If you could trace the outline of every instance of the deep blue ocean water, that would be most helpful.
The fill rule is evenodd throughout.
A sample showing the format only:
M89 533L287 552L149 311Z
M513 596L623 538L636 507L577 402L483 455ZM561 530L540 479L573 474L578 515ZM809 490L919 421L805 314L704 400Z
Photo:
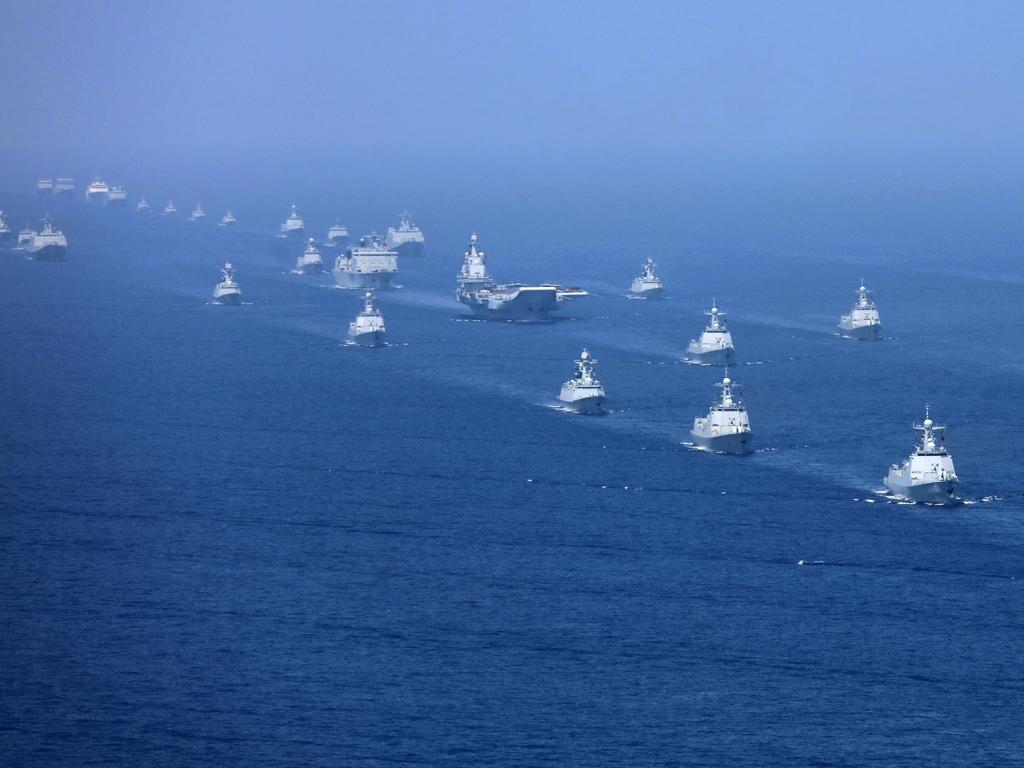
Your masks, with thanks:
M213 766L554 765L1003 765L1024 763L1024 468L1021 464L1024 276L1018 234L895 222L878 237L857 238L855 221L840 234L796 237L729 212L686 230L639 222L633 235L551 226L551 206L510 206L515 223L493 234L443 199L425 206L426 257L401 262L400 289L379 295L392 344L374 351L342 343L360 294L332 288L332 279L290 275L297 248L273 237L290 201L234 201L239 230L216 228L222 205L202 225L8 193L0 202L14 230L51 208L72 243L66 264L36 264L7 249L0 252L0 658L0 739L5 765L209 765ZM712 297L729 314L758 452L744 459L707 455L682 445L693 419L707 410L721 370L679 362ZM496 278L571 281L594 292L548 326L475 322L454 299L454 279L468 234L476 225ZM926 401L947 432L966 503L953 508L901 506L878 495L886 468L909 452ZM612 411L601 419L568 414L551 407L583 346L595 353ZM862 276L875 292L887 337L877 345L839 340L833 330ZM661 303L626 300L624 291L648 254L658 261L671 298ZM247 304L225 308L207 303L224 259L233 261ZM396 219L397 210L378 205L373 218L345 219L354 235ZM312 234L323 236L335 217L324 202L305 211Z

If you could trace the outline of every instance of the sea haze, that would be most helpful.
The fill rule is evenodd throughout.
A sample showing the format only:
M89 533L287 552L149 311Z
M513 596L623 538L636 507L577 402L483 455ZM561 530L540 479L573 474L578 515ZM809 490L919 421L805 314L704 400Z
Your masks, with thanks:
M15 251L0 252L0 423L0 574L2 743L12 765L595 765L1002 764L1020 757L1024 596L1020 384L1024 363L1019 229L986 219L969 199L951 220L952 192L890 191L880 200L869 181L828 196L826 179L773 195L770 172L750 181L743 194L661 179L660 193L624 176L611 185L553 184L527 174L475 178L468 164L454 177L423 172L420 192L334 173L246 189L229 171L122 177L157 210L171 197L185 214L198 198L210 216L202 225L26 195L32 176L2 197L13 230L51 210L71 241L67 263L34 264ZM344 331L359 307L359 293L290 273L297 251L273 235L294 201L317 237L338 219L354 234L385 227L408 205L427 235L427 256L401 262L400 290L379 294L391 344L377 351L344 346ZM757 451L746 459L706 455L683 445L693 419L708 408L721 370L679 362L713 297L730 318ZM470 231L477 230L498 279L571 281L593 291L548 326L476 322L454 299L454 278ZM909 453L926 402L946 425L966 504L948 509L899 505L878 494L888 465ZM611 413L591 419L555 410L555 396L583 346L597 357ZM887 338L876 344L840 341L833 330L862 276L875 292ZM661 303L626 300L625 289L647 255L657 260L670 298ZM233 261L246 305L226 308L208 303L222 261ZM235 232L214 225L229 205L240 220ZM856 212L863 226L828 227Z

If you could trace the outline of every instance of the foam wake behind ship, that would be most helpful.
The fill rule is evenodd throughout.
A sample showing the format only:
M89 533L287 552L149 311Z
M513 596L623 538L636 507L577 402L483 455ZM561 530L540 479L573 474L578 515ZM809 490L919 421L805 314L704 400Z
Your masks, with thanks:
M477 234L473 233L467 250L464 255L464 262L457 279L456 295L459 301L472 309L477 316L485 319L524 322L546 322L552 320L551 314L558 310L563 299L586 296L587 292L578 288L568 289L552 284L529 285L518 283L498 284L487 273L485 253L477 248Z

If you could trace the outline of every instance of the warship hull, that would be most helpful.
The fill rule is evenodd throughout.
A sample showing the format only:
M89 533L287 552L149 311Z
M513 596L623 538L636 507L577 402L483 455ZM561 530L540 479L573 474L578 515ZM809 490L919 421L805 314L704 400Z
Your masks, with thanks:
M735 362L735 352L733 348L724 348L705 351L696 351L692 349L688 349L688 358L692 361L715 366L732 366Z
M279 234L280 237L290 239L304 239L305 233L304 227L298 229L286 230L282 230Z
M839 332L842 337L855 340L876 341L881 338L881 324L868 325L849 328L839 325Z
M664 290L661 286L656 288L642 289L638 290L634 289L630 290L629 295L634 298L640 298L652 300L658 300L664 298Z
M566 397L559 396L559 400L565 407L582 414L595 415L601 415L605 413L604 407L605 399L605 395L594 395L576 398L574 399L571 395Z
M350 332L349 338L355 345L370 347L379 347L384 345L385 339L385 331L369 331L356 334Z
M348 236L340 236L338 237L329 238L326 245L333 247L339 247L344 248L349 245L350 239Z
M888 477L884 481L885 486L892 494L905 500L920 503L949 505L956 502L957 481L945 480L919 484L908 484L896 478Z
M220 295L214 294L214 301L219 304L235 306L240 305L242 301L240 292L233 292L229 293L225 293Z
M38 261L53 262L66 260L66 246L50 244L42 247L37 250L26 249L27 254L30 259L34 261Z
M322 264L304 264L296 270L299 274L306 275L316 275L324 273L324 268Z
M694 443L697 447L717 453L742 455L752 452L752 432L744 432L714 435L702 435L691 431L691 436Z
M333 275L336 283L339 287L346 288L387 289L392 288L392 280L396 273L392 272L351 272L340 269L333 269Z
M392 248L401 257L419 257L423 255L424 247L424 243L420 242L406 242Z
M553 322L552 313L558 309L556 290L523 288L519 290L516 296L502 301L496 301L470 296L461 296L460 300L472 309L476 316L488 320L531 323Z

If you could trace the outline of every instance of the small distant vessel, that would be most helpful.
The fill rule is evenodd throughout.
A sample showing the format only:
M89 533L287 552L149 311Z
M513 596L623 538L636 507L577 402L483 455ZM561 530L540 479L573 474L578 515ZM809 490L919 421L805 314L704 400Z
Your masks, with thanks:
M380 346L384 344L386 330L381 310L374 305L372 292L367 291L364 296L364 308L349 325L348 337L357 344L364 346Z
M163 215L168 216L175 215L177 212L175 207L173 201L169 201L163 210Z
M637 298L658 299L663 298L663 286L661 280L655 274L654 269L656 265L652 259L647 258L640 276L636 277L632 282L630 290L630 294Z
M143 194L140 198L136 205L136 212L147 212L151 209Z
M105 201L105 205L109 207L122 207L126 205L128 195L123 185L114 185L109 188L106 194Z
M721 383L714 386L721 388L721 397L719 401L712 404L706 417L695 419L693 428L690 433L695 445L714 452L732 454L745 454L751 452L752 433L746 408L738 396L739 387L730 380L727 370Z
M31 238L23 247L30 258L35 261L62 261L66 258L67 242L65 235L60 231L54 228L52 221L48 218L44 220L42 232L33 232Z
M57 177L54 187L54 193L57 195L69 195L73 194L75 187L74 179L70 177Z
M47 195L53 194L54 190L54 183L53 179L39 179L37 182L37 193Z
M343 247L347 246L349 242L349 233L347 227L339 223L330 227L328 233L327 244Z
M477 248L477 234L473 233L467 250L464 255L464 263L457 277L456 295L458 300L472 309L477 316L486 319L525 322L544 322L552 320L551 314L559 309L559 287L552 284L531 285L517 284L498 284L487 273L485 252ZM571 294L573 289L564 289Z
M576 363L576 369L572 378L563 384L558 399L563 403L581 413L590 414L604 414L605 392L594 371L597 362L585 348Z
M861 281L858 291L858 299L849 314L842 315L838 326L841 336L858 340L878 340L881 335L881 325L878 310L870 297L870 292Z
M395 251L401 256L422 256L425 240L420 228L414 223L407 212L402 212L398 227L388 227L385 243L389 250Z
M0 209L0 239L6 239L10 237L12 233L7 223L6 218L3 211Z
M234 278L233 265L229 262L225 262L222 268L222 281L218 283L213 294L214 301L221 304L230 305L239 305L241 302L241 293L237 283Z
M398 254L385 246L381 237L374 233L360 238L359 245L348 248L344 254L336 258L333 273L337 285L346 288L363 288L382 289L391 287L392 280L398 271Z
M951 456L947 451L944 444L945 426L934 425L927 405L923 424L914 424L912 429L922 433L922 438L908 458L900 465L892 464L884 481L886 487L894 496L914 502L936 504L955 504L958 479Z
M691 360L708 364L728 366L734 363L735 351L731 335L726 326L725 319L725 313L719 311L713 300L713 307L704 314L710 318L706 327L698 339L691 340L688 346L688 355Z
M290 215L280 227L280 231L283 236L290 237L302 237L304 234L304 221L298 214L296 206L292 205Z
M98 178L94 178L93 182L87 187L85 195L88 201L105 201L110 190L107 184Z
M225 227L230 227L236 225L236 219L232 211L228 210L224 215L220 223L220 226Z
M324 265L319 251L316 246L315 240L311 237L304 252L297 260L296 267L294 271L301 274L318 274L324 272Z
M197 202L189 218L192 221L200 221L205 219L206 215L200 204Z

